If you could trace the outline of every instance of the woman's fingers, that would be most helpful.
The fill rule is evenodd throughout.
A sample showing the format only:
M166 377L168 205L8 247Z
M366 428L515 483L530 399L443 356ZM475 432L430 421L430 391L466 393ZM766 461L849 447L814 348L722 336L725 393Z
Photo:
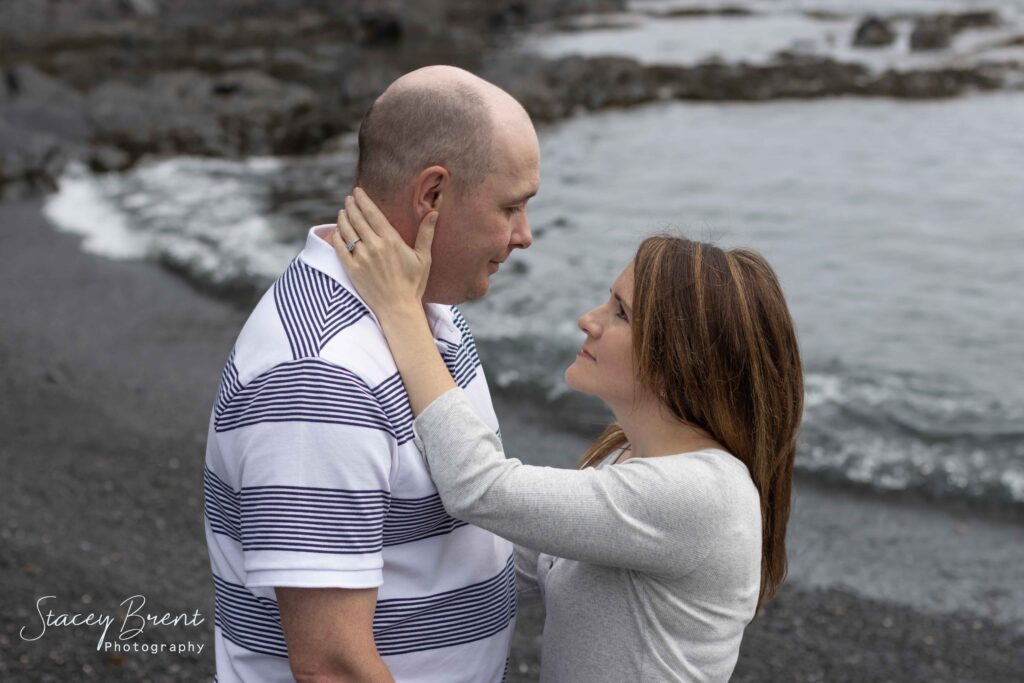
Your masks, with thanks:
M353 241L358 239L358 236L348 220L346 210L339 210L336 227L336 238L333 243L336 251L344 264L349 265L352 257L347 245Z
M415 244L415 250L418 254L424 263L430 263L431 251L434 233L438 217L438 212L432 211L425 216L419 227Z
M361 210L351 195L346 197L345 202L346 215L350 223L356 232L359 238L369 243L376 243L379 239L375 230L370 226Z
M398 237L397 232L377 206L370 198L362 188L356 187L353 192L354 201L361 213L361 217L365 219L371 229L379 236L383 238Z

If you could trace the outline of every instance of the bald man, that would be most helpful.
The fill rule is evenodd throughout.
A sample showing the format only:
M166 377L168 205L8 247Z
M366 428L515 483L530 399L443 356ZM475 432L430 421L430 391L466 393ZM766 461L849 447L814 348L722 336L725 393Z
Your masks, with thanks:
M401 380L376 319L360 299L332 248L334 225L312 227L304 249L260 301L241 332L226 365L211 419L204 475L206 530L216 593L215 640L218 682L306 681L497 682L504 680L516 609L516 578L510 543L447 515L413 440L412 416ZM483 370L467 323L454 305L486 294L490 279L514 249L530 247L532 239L525 206L539 188L539 145L530 119L518 102L496 86L454 67L434 66L399 77L373 104L360 126L357 181L411 246L424 215L439 212L424 304L438 348L454 378L485 422L499 432Z

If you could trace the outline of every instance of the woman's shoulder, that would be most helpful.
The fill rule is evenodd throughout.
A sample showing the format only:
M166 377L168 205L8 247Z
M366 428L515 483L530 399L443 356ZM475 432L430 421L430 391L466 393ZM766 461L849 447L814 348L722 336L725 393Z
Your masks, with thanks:
M759 495L746 465L733 454L718 448L708 448L702 450L650 458L628 460L623 466L633 463L651 469L652 473L664 478L671 488L681 487L692 495L706 497L710 503L728 503L730 508L738 502L747 502L759 508Z
M654 466L670 469L689 470L696 474L702 472L708 475L718 474L721 476L749 478L749 472L745 464L733 454L721 448L704 448L704 449L653 457L632 459L625 462L644 462Z

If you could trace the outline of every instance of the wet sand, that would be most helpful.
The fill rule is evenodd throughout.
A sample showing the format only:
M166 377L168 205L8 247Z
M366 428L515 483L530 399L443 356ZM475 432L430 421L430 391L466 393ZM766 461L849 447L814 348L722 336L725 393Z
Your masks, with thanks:
M197 681L212 677L212 589L202 528L201 472L208 416L222 365L246 314L199 292L153 264L116 262L80 253L76 237L56 233L41 216L39 201L0 203L0 383L0 540L0 681ZM1024 561L1024 532L1019 522L917 502L892 500L831 489L800 481L791 531L792 580L747 631L734 681L1010 681L1024 669ZM46 606L58 613L117 613L121 600L144 594L147 613L200 613L206 620L200 625L148 629L136 642L192 645L193 652L123 653L96 651L99 629L50 627L37 641L25 642L41 630L35 601L52 595ZM547 429L526 407L497 402L507 448L527 460L542 449L578 453L580 439ZM537 608L523 607L513 657L513 681L537 680L541 615Z

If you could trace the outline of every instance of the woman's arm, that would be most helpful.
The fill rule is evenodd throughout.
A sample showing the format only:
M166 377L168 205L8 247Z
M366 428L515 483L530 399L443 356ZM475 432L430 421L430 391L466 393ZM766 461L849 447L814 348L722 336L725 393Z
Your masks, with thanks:
M721 536L723 525L734 524L734 505L748 505L752 514L759 514L752 483L747 490L730 490L736 483L736 474L717 455L696 453L647 459L633 459L621 465L577 470L523 465L518 459L505 457L497 437L478 416L461 390L455 389L440 396L414 422L416 441L427 458L432 478L450 514L519 544L559 557L674 576L686 574L701 563Z

